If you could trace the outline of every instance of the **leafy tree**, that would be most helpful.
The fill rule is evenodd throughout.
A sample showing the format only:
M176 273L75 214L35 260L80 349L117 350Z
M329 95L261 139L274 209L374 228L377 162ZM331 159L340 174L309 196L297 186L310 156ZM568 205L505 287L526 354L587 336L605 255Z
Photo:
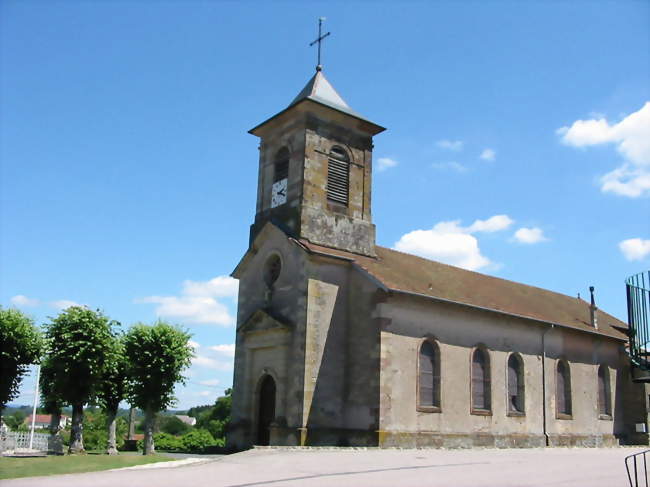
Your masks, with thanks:
M194 350L188 343L191 336L188 332L162 321L159 321L152 326L139 323L130 328L125 337L125 347L126 355L129 359L128 373L129 383L128 394L130 403L144 411L145 415L145 438L143 451L146 455L154 452L153 429L156 414L174 403L175 399L173 395L174 388L177 383L186 383L182 373L190 365Z
M84 445L87 449L98 450L105 449L109 438L109 432L107 428L111 421L107 413L98 410L94 412L86 411L84 415ZM116 432L116 440L115 444L116 448L121 448L124 443L128 428L127 420L123 417L119 417L114 421Z
M116 431L116 422L120 402L126 397L126 386L127 360L124 351L124 342L123 335L119 336L114 336L111 341L109 351L105 358L104 365L104 372L101 378L97 393L97 401L105 412L107 428L107 454L112 455L117 454Z
M225 431L230 419L232 403L232 389L226 389L224 396L217 398L215 405L206 410L202 409L198 416L196 426L197 429L205 429L211 433L214 438L221 438L225 436Z
M4 417L5 424L11 429L9 430L16 431L23 425L26 418L26 414L22 411L18 410L11 415Z
M200 414L213 408L213 405L203 405L199 406L195 406L191 408L187 411L187 415L193 417L197 418L201 415Z
M0 412L5 408L8 402L17 397L19 387L30 364L38 363L43 350L43 340L40 332L36 327L31 319L20 311L15 309L4 309L0 306Z
M59 391L61 388L57 386L56 382L57 376L57 366L52 362L51 357L46 355L41 364L41 372L40 384L42 408L46 414L50 414L51 416L49 431L51 437L49 441L53 450L57 453L63 453L63 441L60 434L62 410L65 404L64 400Z
M161 417L158 422L158 428L160 432L167 433L175 436L185 434L190 428L190 426L177 417L172 415Z
M62 401L72 406L72 421L69 450L70 453L84 452L83 437L83 407L92 401L98 391L98 387L105 372L105 358L111 354L114 335L112 330L118 323L111 320L101 312L74 305L63 311L47 325L46 337L48 342L48 350L47 359L52 369L52 393Z

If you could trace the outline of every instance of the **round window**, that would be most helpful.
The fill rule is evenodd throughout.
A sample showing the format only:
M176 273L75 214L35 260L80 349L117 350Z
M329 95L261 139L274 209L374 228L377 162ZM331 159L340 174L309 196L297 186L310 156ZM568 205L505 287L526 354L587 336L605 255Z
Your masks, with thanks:
M278 278L280 274L282 266L281 259L277 254L272 254L266 261L264 267L264 280L268 287L273 285Z

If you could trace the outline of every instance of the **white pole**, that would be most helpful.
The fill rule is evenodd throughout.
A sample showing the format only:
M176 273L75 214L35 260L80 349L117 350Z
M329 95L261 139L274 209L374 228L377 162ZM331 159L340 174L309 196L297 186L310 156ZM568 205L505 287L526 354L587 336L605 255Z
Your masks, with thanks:
M33 409L31 427L29 449L31 450L33 446L33 439L34 435L35 423L36 411L39 400L39 390L40 370L40 366L37 365L37 371L35 391Z

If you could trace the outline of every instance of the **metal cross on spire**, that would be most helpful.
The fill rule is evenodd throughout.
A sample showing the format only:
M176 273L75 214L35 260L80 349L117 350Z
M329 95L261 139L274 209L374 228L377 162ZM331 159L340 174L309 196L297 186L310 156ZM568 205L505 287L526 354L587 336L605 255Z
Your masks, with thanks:
M330 31L322 35L322 24L326 17L320 17L319 19L318 38L309 44L310 47L317 43L318 43L318 58L317 62L316 71L322 71L321 58L321 43L326 37L330 35Z

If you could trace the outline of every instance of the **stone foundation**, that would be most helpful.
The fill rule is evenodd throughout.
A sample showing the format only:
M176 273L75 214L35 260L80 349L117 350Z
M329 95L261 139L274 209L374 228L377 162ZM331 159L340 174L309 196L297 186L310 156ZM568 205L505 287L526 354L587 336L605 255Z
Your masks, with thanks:
M546 446L546 437L541 434L520 434L498 435L484 433L466 434L468 433L446 434L430 432L386 431L371 431L363 430L318 428L297 428L273 427L271 433L271 446L309 446L407 448L537 448ZM548 436L548 447L613 447L619 445L619 439L613 435L557 435L553 434Z
M429 448L466 448L481 447L504 448L520 448L545 447L545 437L541 435L514 434L510 435L496 435L485 433L467 434L463 433L455 434L444 434L432 432L409 432L379 431L379 447Z

